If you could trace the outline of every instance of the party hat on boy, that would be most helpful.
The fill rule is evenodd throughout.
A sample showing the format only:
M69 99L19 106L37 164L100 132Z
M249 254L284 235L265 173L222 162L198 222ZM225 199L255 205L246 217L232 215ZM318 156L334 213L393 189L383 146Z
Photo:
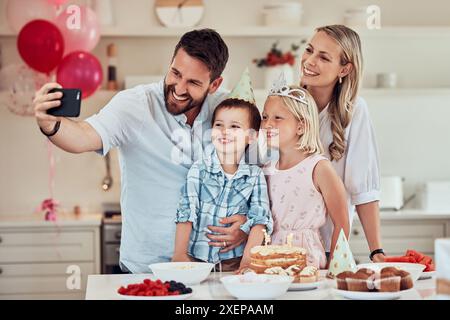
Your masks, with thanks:
M235 86L231 92L228 97L230 99L239 99L250 103L256 105L255 96L253 90L249 72L248 68L246 68L242 74L240 79L236 86Z
M330 262L329 269L327 275L328 278L333 278L340 273L345 271L349 271L356 272L356 264L348 242L344 233L343 229L341 229L338 240L335 247L332 259Z

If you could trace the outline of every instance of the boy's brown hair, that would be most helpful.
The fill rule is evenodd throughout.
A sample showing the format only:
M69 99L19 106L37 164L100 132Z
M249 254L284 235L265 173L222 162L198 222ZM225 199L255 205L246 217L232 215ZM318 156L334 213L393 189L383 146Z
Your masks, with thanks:
M232 108L240 108L248 111L250 128L255 130L257 132L259 131L261 122L261 116L259 111L257 107L253 104L249 102L240 99L230 98L224 100L218 105L214 111L212 118L212 124L214 124L215 119L219 111L223 109Z

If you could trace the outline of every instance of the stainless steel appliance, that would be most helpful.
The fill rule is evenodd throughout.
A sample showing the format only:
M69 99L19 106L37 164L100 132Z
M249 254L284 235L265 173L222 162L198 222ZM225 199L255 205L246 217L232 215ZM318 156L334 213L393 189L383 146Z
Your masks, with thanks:
M116 203L104 203L103 206L102 240L102 274L112 274L123 273L120 268L119 264L120 252L121 228L122 225L121 220L121 213L120 204Z

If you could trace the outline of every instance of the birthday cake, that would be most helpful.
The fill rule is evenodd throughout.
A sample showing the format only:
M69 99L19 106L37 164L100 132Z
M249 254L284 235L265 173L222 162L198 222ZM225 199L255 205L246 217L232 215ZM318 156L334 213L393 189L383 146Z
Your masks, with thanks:
M292 246L292 237L288 237L286 245L269 245L270 239L266 233L265 235L265 245L253 247L250 251L250 256L251 260L250 265L251 269L258 273L264 273L267 269L277 267L284 269L295 266L301 270L306 266L307 260L307 253L306 249L299 247Z

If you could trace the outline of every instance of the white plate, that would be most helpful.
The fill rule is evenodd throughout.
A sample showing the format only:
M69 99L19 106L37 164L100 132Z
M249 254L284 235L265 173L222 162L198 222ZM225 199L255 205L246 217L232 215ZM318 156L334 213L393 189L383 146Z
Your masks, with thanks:
M412 290L414 290L413 288L406 290L395 292L367 292L353 291L341 290L333 288L333 292L341 296L349 299L358 300L389 300L398 299L400 298L402 294L406 293Z
M314 290L326 282L324 280L320 280L316 282L306 283L292 283L289 287L289 291L299 291Z
M432 278L434 275L435 277L436 271L430 271L428 272L422 272L421 277L420 275L419 280L423 280Z
M121 298L119 299L130 300L184 300L189 298L193 295L193 291L192 293L178 295L166 296L138 296L124 295L117 293L117 296Z

